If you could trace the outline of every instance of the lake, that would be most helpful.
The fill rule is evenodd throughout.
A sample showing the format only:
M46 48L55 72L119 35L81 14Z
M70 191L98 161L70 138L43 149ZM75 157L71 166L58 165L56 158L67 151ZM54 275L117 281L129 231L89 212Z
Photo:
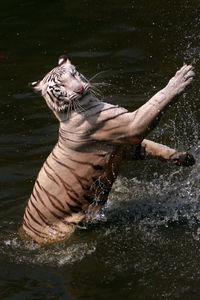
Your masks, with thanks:
M200 65L200 2L196 0L177 1L167 0L135 0L131 1L117 0L104 1L96 0L69 1L65 0L9 0L2 1L0 15L0 68L0 129L0 299L16 300L21 299L33 300L40 299L94 300L193 299L200 299L200 197L199 193L200 167L199 95L200 85L199 69ZM95 80L111 84L101 90L102 100L123 106L131 111L135 110L159 90L165 86L168 81L184 63L192 63L196 71L196 79L193 84L166 113L156 129L150 134L149 138L181 151L186 150L193 154L197 163L190 168L178 167L172 164L155 160L128 162L123 163L118 179L114 185L107 204L98 214L92 222L86 224L86 229L77 229L70 241L42 247L24 242L19 239L17 231L22 222L24 210L31 192L38 172L57 140L58 132L58 123L42 97L31 90L28 86L28 82L39 80L52 68L57 65L58 56L65 54L88 79L95 74L102 71Z

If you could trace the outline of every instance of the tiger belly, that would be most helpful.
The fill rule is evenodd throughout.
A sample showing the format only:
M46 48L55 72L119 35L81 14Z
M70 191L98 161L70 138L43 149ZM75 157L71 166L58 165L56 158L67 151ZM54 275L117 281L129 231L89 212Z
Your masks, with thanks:
M101 151L89 153L83 153L72 151L67 152L63 150L57 144L56 146L45 162L39 173L25 211L23 224L22 227L25 233L35 241L39 243L45 243L58 241L66 238L70 236L79 222L84 219L89 209L94 210L101 207L106 202L113 183L117 176L121 160L122 148L110 149L113 151Z

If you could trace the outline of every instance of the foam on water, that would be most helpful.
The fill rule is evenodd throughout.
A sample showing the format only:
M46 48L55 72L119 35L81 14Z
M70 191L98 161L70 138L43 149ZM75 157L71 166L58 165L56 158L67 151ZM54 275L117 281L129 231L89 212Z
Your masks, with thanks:
M96 245L95 241L93 242L87 242L79 240L78 242L73 242L69 244L64 242L56 245L51 245L43 247L37 244L31 245L27 242L24 242L19 239L16 233L14 233L7 236L1 243L1 253L6 256L9 261L14 262L19 264L24 263L43 265L47 264L52 266L54 265L61 266L65 264L71 264L76 261L80 261L81 260L88 255L92 254L96 249Z

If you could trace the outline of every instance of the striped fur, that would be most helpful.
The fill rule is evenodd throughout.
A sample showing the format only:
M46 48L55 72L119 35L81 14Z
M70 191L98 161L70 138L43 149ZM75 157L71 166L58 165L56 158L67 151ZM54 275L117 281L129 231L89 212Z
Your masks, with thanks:
M42 81L34 82L31 86L40 91L45 99L48 105L54 112L60 123L58 141L53 150L44 163L39 173L25 211L23 223L21 231L36 242L40 243L55 242L69 237L75 229L77 224L85 218L87 214L97 211L106 201L113 184L117 176L122 159L143 159L147 157L157 157L166 160L172 160L175 164L190 165L194 163L194 158L186 153L181 153L166 146L143 139L151 130L155 126L155 122L163 111L177 94L181 93L192 80L194 74L191 66L184 66L170 81L167 86L141 107L134 112L130 112L123 108L99 101L92 93L92 85L85 77L77 72L75 68L65 57L60 57L59 65L47 74Z

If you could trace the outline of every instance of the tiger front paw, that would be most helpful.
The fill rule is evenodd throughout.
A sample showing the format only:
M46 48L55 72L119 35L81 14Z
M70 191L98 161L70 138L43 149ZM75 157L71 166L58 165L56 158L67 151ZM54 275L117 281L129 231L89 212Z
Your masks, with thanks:
M186 153L181 154L178 158L173 159L174 164L176 164L178 166L191 166L195 164L195 160L193 156L190 154L186 152Z
M183 92L188 85L190 85L193 80L195 75L194 68L192 65L184 65L181 69L177 71L175 75L169 82L167 86L175 96L178 95Z

